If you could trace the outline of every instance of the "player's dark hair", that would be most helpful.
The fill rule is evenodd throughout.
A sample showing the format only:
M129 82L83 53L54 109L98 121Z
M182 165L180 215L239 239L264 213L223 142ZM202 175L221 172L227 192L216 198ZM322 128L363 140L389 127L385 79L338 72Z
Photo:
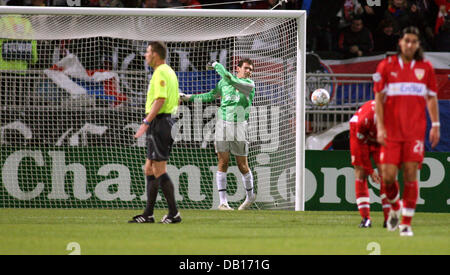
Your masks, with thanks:
M153 52L155 52L159 55L161 59L165 60L167 55L167 48L164 42L156 41L149 43L149 46L151 46Z
M239 61L237 66L240 67L242 67L244 63L246 63L254 67L254 65L252 60L248 58L243 58L245 59L242 59Z
M403 39L406 34L413 34L417 36L420 42L421 35L420 37L420 32L418 28L413 26L411 26L403 29L403 31L402 31L399 39ZM424 51L421 44L415 53L414 58L416 61L420 61L424 59ZM397 44L398 54L401 54L401 50L399 46Z

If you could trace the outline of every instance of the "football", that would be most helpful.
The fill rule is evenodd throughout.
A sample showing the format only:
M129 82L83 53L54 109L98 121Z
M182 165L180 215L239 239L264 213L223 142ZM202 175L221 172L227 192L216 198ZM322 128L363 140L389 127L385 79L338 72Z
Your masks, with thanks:
M330 95L329 95L328 91L322 88L320 88L313 91L313 93L311 95L311 100L314 105L319 106L323 106L328 104L330 99Z

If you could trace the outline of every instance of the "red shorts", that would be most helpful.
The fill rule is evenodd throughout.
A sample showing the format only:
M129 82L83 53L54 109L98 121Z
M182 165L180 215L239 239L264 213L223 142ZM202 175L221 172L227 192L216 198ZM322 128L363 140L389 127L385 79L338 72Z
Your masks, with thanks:
M375 143L364 143L359 140L358 139L354 130L351 126L350 133L350 145L351 161L353 166L360 166L365 168L370 165L371 166L373 165L367 162L368 159L372 158L376 164L380 164L380 148L379 144Z
M363 161L366 157L364 156L368 154L373 160L376 164L380 164L380 147L381 146L356 143L356 144L350 146L350 150L352 158L352 165L356 166L360 166L364 167L364 161Z
M424 140L402 141L397 141L385 140L386 145L381 147L380 159L381 163L386 164L392 164L396 165L400 167L402 163L409 162L415 162L419 163L419 167L420 169L424 158Z

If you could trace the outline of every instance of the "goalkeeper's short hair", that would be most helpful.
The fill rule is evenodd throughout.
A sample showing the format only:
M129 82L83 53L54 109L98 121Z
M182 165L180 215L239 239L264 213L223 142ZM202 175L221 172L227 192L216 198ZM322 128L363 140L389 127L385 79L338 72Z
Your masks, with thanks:
M254 67L253 61L251 59L247 58L245 58L241 59L238 63L238 67L242 67L244 63L246 63Z

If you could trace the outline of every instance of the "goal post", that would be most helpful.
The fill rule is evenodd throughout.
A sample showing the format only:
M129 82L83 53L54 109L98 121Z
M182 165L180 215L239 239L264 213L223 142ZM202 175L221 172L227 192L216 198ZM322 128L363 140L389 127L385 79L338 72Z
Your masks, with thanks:
M306 71L306 12L301 17L297 18L297 27L298 25L297 35L298 45L296 79L297 79L296 96L296 110L297 114L296 121L296 172L297 170L296 179L296 186L295 211L305 211L305 171L305 138L305 123L306 119L305 112L305 93L302 91L306 91L305 75Z
M146 154L145 137L136 140L132 137L143 117L146 94L152 70L145 62L145 49L150 41L164 41L168 47L167 63L175 69L180 83L180 91L189 94L204 93L214 88L221 77L213 71L206 71L205 66L209 60L217 60L234 74L239 59L248 58L254 61L255 69L252 78L255 82L256 90L248 124L249 164L253 174L257 199L253 208L305 210L305 92L306 11L256 10L213 10L42 7L0 7L0 77L0 115L1 164L0 207L123 208L137 208L145 206L146 196L143 169ZM168 172L176 188L175 195L180 208L215 209L218 204L218 193L215 178L217 159L214 149L214 128L219 102L208 103L181 103L178 110L177 134L168 168ZM245 191L240 173L232 157L227 176L229 201L232 207L237 207L245 198ZM166 207L159 195L156 207Z

